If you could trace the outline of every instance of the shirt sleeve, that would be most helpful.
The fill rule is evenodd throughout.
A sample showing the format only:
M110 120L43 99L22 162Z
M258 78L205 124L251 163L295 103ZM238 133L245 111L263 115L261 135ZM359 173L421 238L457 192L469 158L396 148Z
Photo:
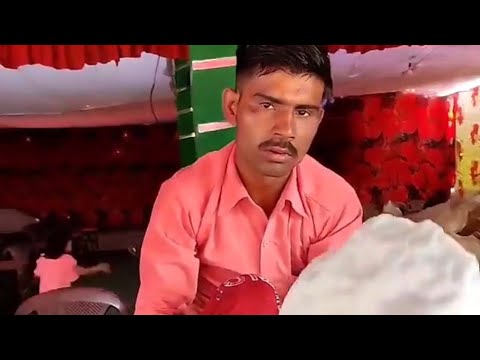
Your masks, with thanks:
M179 199L179 189L175 187L175 183L170 180L162 185L154 205L149 225L147 229L141 250L140 259L140 286L136 302L135 315L162 315L176 314L180 308L192 303L196 295L199 270L199 261L196 255L196 241L192 225L186 208L187 204Z
M77 267L78 263L74 257L68 254L66 254L62 256L62 269L64 273L65 278L72 282L78 280L80 276L78 272Z
M308 253L308 263L326 252L332 251L337 249L344 245L350 238L355 231L362 225L363 219L363 208L356 194L352 190L352 195L348 197L346 201L333 212L327 221L319 237L315 242L311 244Z

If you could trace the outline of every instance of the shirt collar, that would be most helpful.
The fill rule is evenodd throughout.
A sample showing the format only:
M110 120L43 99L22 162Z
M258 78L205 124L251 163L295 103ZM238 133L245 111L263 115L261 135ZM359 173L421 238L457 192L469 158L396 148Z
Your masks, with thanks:
M305 209L301 196L301 188L299 178L298 170L299 170L297 165L293 170L291 175L289 179L279 200L283 204L288 201L291 205L294 211L303 217L307 217Z

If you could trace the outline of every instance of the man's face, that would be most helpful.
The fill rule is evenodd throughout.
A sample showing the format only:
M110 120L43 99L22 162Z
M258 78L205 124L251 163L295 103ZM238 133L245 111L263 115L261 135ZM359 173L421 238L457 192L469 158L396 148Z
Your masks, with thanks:
M294 75L281 70L265 75L253 75L242 78L238 85L238 93L227 89L224 94L224 109L228 120L237 127L237 155L241 161L259 174L268 177L281 177L288 176L294 167L301 161L308 151L322 119L324 111L322 106L325 87L323 81L313 76L305 75Z

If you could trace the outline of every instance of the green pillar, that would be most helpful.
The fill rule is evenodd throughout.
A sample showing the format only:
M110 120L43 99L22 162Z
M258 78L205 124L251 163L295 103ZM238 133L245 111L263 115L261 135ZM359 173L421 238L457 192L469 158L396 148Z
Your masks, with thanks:
M189 45L190 55L190 61L175 61L175 85L177 93L178 125L178 130L180 138L180 151L182 166L190 165L206 153L220 149L233 140L235 136L235 130L225 121L222 110L222 93L225 88L235 86L235 66L236 62L235 53L237 45Z

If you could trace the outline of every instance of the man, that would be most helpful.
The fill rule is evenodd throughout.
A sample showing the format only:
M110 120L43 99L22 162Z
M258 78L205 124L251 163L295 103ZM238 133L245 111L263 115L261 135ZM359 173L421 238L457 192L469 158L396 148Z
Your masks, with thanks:
M212 302L219 301L225 289L240 284L255 284L256 279L269 284L281 301L296 278L312 259L341 246L362 223L362 208L354 190L341 178L306 155L324 115L323 106L332 95L332 81L329 57L324 47L315 45L239 45L237 52L237 90L227 89L223 95L223 106L226 119L237 127L237 140L219 151L205 155L194 164L181 170L161 186L152 214L141 252L140 271L141 283L136 306L136 314L205 314L204 309L209 308L208 314L220 313L212 307ZM249 302L249 313L264 313L269 312L261 308L267 286L255 293L243 291L243 297L228 295L238 303L230 309L240 309L243 301ZM224 305L222 313L246 313L240 310L230 311ZM250 304L258 294L258 311Z

